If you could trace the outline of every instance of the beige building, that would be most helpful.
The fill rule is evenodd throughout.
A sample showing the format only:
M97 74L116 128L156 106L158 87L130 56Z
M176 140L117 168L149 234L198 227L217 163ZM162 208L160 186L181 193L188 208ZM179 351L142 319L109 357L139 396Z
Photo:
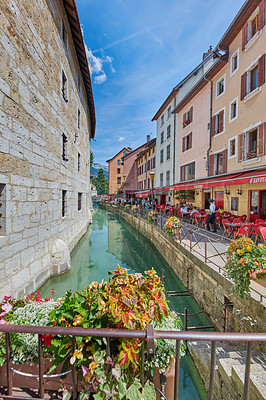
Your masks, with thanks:
M1 280L0 295L19 295L32 292L40 287L51 275L62 273L71 267L69 253L84 233L91 220L90 177L89 165L90 149L90 140L95 134L95 114L90 75L81 30L74 0L63 1L59 0L2 0L0 18L0 114L0 250L1 254L0 271Z
M106 161L108 164L108 193L111 194L115 194L122 193L125 178L124 173L124 168L123 157L127 155L131 150L130 148L125 148L125 147L117 153L114 157Z

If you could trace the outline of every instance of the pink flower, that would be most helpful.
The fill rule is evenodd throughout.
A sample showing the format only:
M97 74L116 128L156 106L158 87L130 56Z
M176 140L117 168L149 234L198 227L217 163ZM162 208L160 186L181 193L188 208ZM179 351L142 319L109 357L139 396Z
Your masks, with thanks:
M7 321L6 321L2 319L0 320L0 324L7 324Z
M7 313L12 310L13 306L12 305L7 303L8 304L4 304L2 307L3 310L7 312L5 313Z

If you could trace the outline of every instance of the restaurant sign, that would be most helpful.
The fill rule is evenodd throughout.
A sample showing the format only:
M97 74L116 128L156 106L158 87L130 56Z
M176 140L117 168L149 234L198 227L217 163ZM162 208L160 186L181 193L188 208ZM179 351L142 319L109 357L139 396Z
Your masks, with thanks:
M248 183L252 184L261 183L266 183L266 175L263 176L253 177L250 178L250 182Z

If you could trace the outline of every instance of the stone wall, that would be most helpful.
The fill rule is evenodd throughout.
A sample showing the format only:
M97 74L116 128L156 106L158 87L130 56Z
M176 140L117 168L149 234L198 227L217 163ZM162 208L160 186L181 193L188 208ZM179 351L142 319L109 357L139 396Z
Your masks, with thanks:
M85 232L91 219L90 182L89 160L90 150L90 117L85 88L78 62L65 10L61 0L2 0L0 14L0 189L2 208L0 239L0 297L7 294L16 296L35 290L53 274L63 272L71 267L69 253ZM62 191L66 191L65 216L62 216ZM63 83L63 70L65 75L67 95L63 95L62 87ZM66 137L65 153L63 158L63 133ZM81 209L78 211L78 193L81 193ZM64 25L64 42L61 34Z
M109 209L119 215L149 239L150 239L186 287L188 287L193 297L208 316L219 331L250 332L266 332L265 305L248 296L243 299L236 295L231 295L232 283L198 258L188 250L172 239L168 237L157 227L148 223L146 220L136 217L120 209L113 208ZM225 304L227 298L235 307L229 307L230 311L226 315L226 328L225 325Z

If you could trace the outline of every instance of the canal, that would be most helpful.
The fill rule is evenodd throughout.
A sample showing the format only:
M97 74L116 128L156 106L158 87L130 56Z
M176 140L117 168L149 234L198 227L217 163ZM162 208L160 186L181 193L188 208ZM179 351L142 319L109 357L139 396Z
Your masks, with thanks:
M56 297L62 297L65 291L70 289L73 291L79 290L93 281L109 280L108 271L115 269L118 264L123 267L130 268L132 272L139 272L143 273L153 267L161 277L164 269L164 282L166 290L170 290L181 291L186 289L185 287L152 243L130 225L121 218L103 209L95 208L95 213L93 219L93 223L74 249L71 254L72 269L63 275L50 278L43 286L40 290L42 297L49 297L52 288L56 291ZM196 369L193 364L189 355L181 358L181 364L179 394L179 398L183 400L204 400L208 398L201 380ZM198 306L194 299L190 296L176 296L171 298L171 305L180 316L183 320L184 309L187 308L189 313L196 313L200 311ZM188 326L199 326L210 325L210 322L204 313L200 313L189 319Z

